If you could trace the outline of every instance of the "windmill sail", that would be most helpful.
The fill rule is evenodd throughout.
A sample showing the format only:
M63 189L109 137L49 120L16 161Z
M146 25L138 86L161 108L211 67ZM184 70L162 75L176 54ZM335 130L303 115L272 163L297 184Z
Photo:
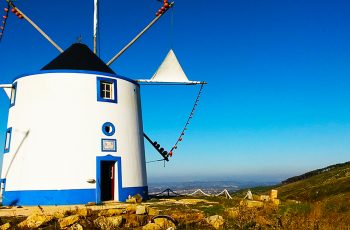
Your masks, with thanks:
M150 80L137 80L138 82L145 83L158 83L163 84L161 83L167 84L165 83L187 84L201 84L201 82L188 80L188 79L179 62L173 50L171 49L168 53L166 57L158 69Z
M161 65L151 79L151 81L164 82L189 82L189 81L180 64L173 50L171 49L168 53L166 57Z

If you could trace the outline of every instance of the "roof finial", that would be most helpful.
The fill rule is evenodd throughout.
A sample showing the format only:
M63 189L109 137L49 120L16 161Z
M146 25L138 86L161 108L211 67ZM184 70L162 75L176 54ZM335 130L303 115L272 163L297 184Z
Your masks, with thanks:
M83 40L82 35L79 35L76 40L76 43L82 43Z

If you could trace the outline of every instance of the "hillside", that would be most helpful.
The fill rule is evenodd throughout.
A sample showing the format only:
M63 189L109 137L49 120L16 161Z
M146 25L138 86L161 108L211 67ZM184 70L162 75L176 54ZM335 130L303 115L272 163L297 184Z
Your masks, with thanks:
M308 201L321 201L325 199L329 199L341 196L350 197L350 162L346 162L346 163L329 166L325 168L312 171L299 176L293 177L286 180L280 185L276 188L279 190L279 196L284 200L291 199L295 200Z
M319 169L308 172L301 175L292 177L287 179L284 181L282 181L282 184L286 184L299 181L302 180L310 178L310 177L318 175L328 171L344 167L345 166L350 166L350 162L347 162L343 163L337 164L329 166L328 166L324 168Z

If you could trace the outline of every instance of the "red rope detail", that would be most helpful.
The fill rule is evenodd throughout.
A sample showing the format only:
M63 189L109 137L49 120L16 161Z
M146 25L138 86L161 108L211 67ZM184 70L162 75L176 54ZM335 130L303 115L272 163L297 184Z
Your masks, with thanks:
M169 152L169 154L170 158L173 154L174 150L178 148L178 143L182 141L185 134L185 131L189 128L187 128L190 123L190 120L193 118L194 112L195 111L199 101L201 94L203 90L204 84L201 84L201 86L194 104L189 116L185 124L183 129L182 129L181 133L176 142L173 146Z
M1 41L3 36L6 25L7 20L9 15L10 3L8 3L7 8L4 9L6 13L3 17L5 19L2 22L2 24L0 28L1 29L0 36L0 41Z

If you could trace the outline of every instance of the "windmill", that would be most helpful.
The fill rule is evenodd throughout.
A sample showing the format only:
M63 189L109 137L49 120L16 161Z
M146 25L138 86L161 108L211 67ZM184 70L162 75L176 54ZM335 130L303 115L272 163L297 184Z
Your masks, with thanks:
M130 196L138 194L147 200L148 192L144 144L144 138L150 142L162 156L163 160L168 161L182 138L197 105L205 82L188 80L172 49L151 79L135 80L118 75L109 66L116 60L173 6L174 2L163 1L163 5L157 12L155 17L140 33L109 61L105 63L96 55L98 51L98 0L94 0L94 47L92 52L85 44L75 44L64 50L59 46L35 23L11 1L7 0L7 14L9 10L28 22L61 53L37 72L18 77L11 83L0 85L4 89L10 100L9 114L1 177L2 202L6 205L48 205L81 204L91 202L100 203L107 200L124 201ZM155 84L202 85L199 92L190 115L172 149L166 151L158 143L151 140L143 131L140 91L140 85Z

